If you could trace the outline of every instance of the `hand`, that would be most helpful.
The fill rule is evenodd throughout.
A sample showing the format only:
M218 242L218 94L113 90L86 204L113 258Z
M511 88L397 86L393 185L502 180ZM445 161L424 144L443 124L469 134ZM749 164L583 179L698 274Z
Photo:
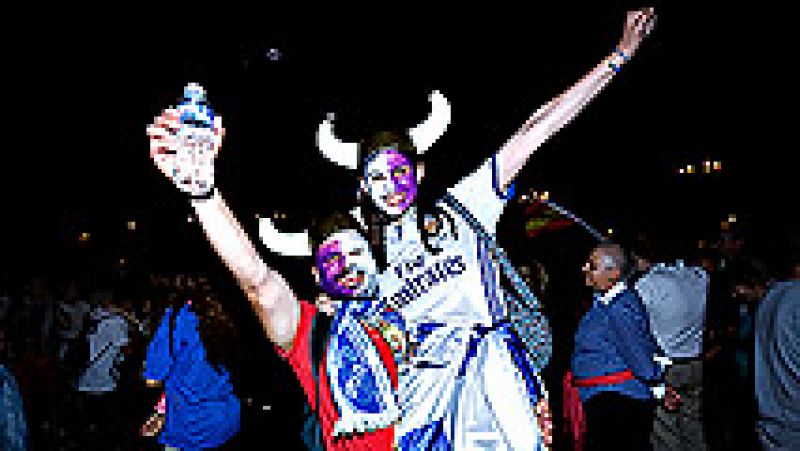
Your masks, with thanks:
M643 8L645 9L630 11L627 13L623 36L619 44L619 49L630 57L635 53L641 43L651 32L654 27L656 17L654 12L654 8Z
M325 293L319 293L316 298L315 303L319 311L320 311L331 317L335 315L335 307L331 298Z
M147 134L150 140L150 156L158 168L182 191L191 195L200 195L207 194L214 184L214 163L224 135L220 116L215 117L211 142L182 138L179 134L181 127L179 111L173 108L168 108L147 127Z
M542 434L543 444L549 448L552 444L553 439L552 436L553 429L552 416L547 398L542 397L535 407L535 411L537 419L537 422Z
M141 435L147 437L152 437L156 435L160 432L163 427L165 423L165 417L163 414L155 413L145 422L140 431Z
M664 398L664 405L666 410L672 412L676 411L679 407L682 401L681 397L673 387L666 385L666 392Z

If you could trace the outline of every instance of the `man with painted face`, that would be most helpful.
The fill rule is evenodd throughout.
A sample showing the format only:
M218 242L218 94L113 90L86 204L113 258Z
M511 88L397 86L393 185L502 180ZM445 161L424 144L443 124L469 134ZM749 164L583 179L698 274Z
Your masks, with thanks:
M430 96L433 112L427 120L408 132L410 140L384 132L361 144L343 142L334 136L331 117L321 123L317 143L324 156L336 163L360 172L359 207L352 212L367 230L377 258L383 269L379 282L382 301L402 312L414 350L409 360L402 365L399 395L402 405L401 423L397 426L398 442L403 449L475 449L526 450L546 448L549 444L547 414L537 415L537 410L547 410L546 397L537 375L545 358L533 365L523 354L520 337L509 324L508 292L500 287L500 267L507 276L508 260L498 259L494 235L500 215L513 192L511 182L537 148L571 120L602 90L632 55L652 28L654 17L653 8L628 12L622 38L614 51L574 85L541 108L489 159L450 189L431 211L419 211L415 202L423 168L413 157L424 152L440 137L449 122L449 104L439 91Z
M333 224L323 236L319 236L313 271L320 287L339 302L333 319L320 313L313 304L300 300L281 275L266 265L213 183L213 164L223 136L220 118L208 109L199 112L201 126L190 133L184 132L186 125L179 110L170 108L164 111L148 129L152 159L158 168L181 190L191 196L191 204L209 241L245 292L268 337L276 346L277 352L292 366L316 418L304 438L310 449L347 450L390 450L394 441L393 426L399 415L396 398L397 371L396 358L399 324L396 316L380 308L375 298L377 270L367 243L356 231L340 223ZM267 247L287 254L286 243L269 224L260 232ZM310 256L312 245L305 235L299 254ZM287 245L298 247L296 238ZM204 140L195 137L207 133Z

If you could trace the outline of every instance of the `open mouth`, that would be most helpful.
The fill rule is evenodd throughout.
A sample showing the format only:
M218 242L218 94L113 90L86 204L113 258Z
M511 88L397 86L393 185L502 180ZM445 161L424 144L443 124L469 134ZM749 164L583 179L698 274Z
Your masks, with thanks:
M352 290L359 287L363 285L365 278L363 272L359 271L352 272L348 270L343 273L336 280L339 285L344 288Z
M401 192L396 192L392 194L385 196L384 199L388 205L392 207L396 207L402 204L406 199L406 194Z

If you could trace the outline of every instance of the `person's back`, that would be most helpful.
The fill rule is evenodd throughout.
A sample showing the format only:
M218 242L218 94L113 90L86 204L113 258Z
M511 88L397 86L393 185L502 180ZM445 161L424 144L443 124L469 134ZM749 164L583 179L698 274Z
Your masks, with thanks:
M800 280L775 284L759 307L756 321L755 340L755 391L759 406L758 434L764 449L796 449L800 444Z
M92 312L92 318L96 323L96 328L88 335L89 357L86 368L81 375L78 381L78 391L96 393L102 393L114 391L117 387L118 375L116 368L119 363L124 357L122 349L129 341L127 324L124 318L105 309L99 308ZM79 346L85 346L81 342Z
M679 392L682 398L682 408L675 411L668 411L664 405L656 408L651 441L655 450L687 449L698 450L707 449L701 412L703 392L703 364L702 355L706 307L709 283L709 275L700 267L685 266L681 260L675 265L659 264L654 266L637 281L636 288L647 310L652 333L662 353L673 362L665 369L665 381Z
M148 349L146 362L145 379L164 381L166 396L166 422L162 433L159 438L160 443L175 447L199 448L220 446L236 434L240 426L240 403L233 391L229 373L224 369L217 369L208 361L198 328L199 318L192 312L187 302L178 312L168 309ZM173 322L169 319L174 314Z
M679 261L677 265L660 264L655 266L646 274L636 282L636 289L646 308L654 338L667 357L681 359L698 358L702 351L702 343L709 278L706 272L700 268L685 266Z

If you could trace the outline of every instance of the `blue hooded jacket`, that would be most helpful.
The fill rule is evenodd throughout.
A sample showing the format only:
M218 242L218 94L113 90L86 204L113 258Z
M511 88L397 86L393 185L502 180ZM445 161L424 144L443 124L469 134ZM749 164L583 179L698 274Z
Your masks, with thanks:
M170 322L171 308L167 310L148 348L144 378L164 381L166 398L166 422L158 441L162 444L187 450L215 447L223 444L237 433L240 427L240 403L234 393L229 374L224 368L218 370L208 362L198 329L199 320L186 303L176 314L170 349Z

